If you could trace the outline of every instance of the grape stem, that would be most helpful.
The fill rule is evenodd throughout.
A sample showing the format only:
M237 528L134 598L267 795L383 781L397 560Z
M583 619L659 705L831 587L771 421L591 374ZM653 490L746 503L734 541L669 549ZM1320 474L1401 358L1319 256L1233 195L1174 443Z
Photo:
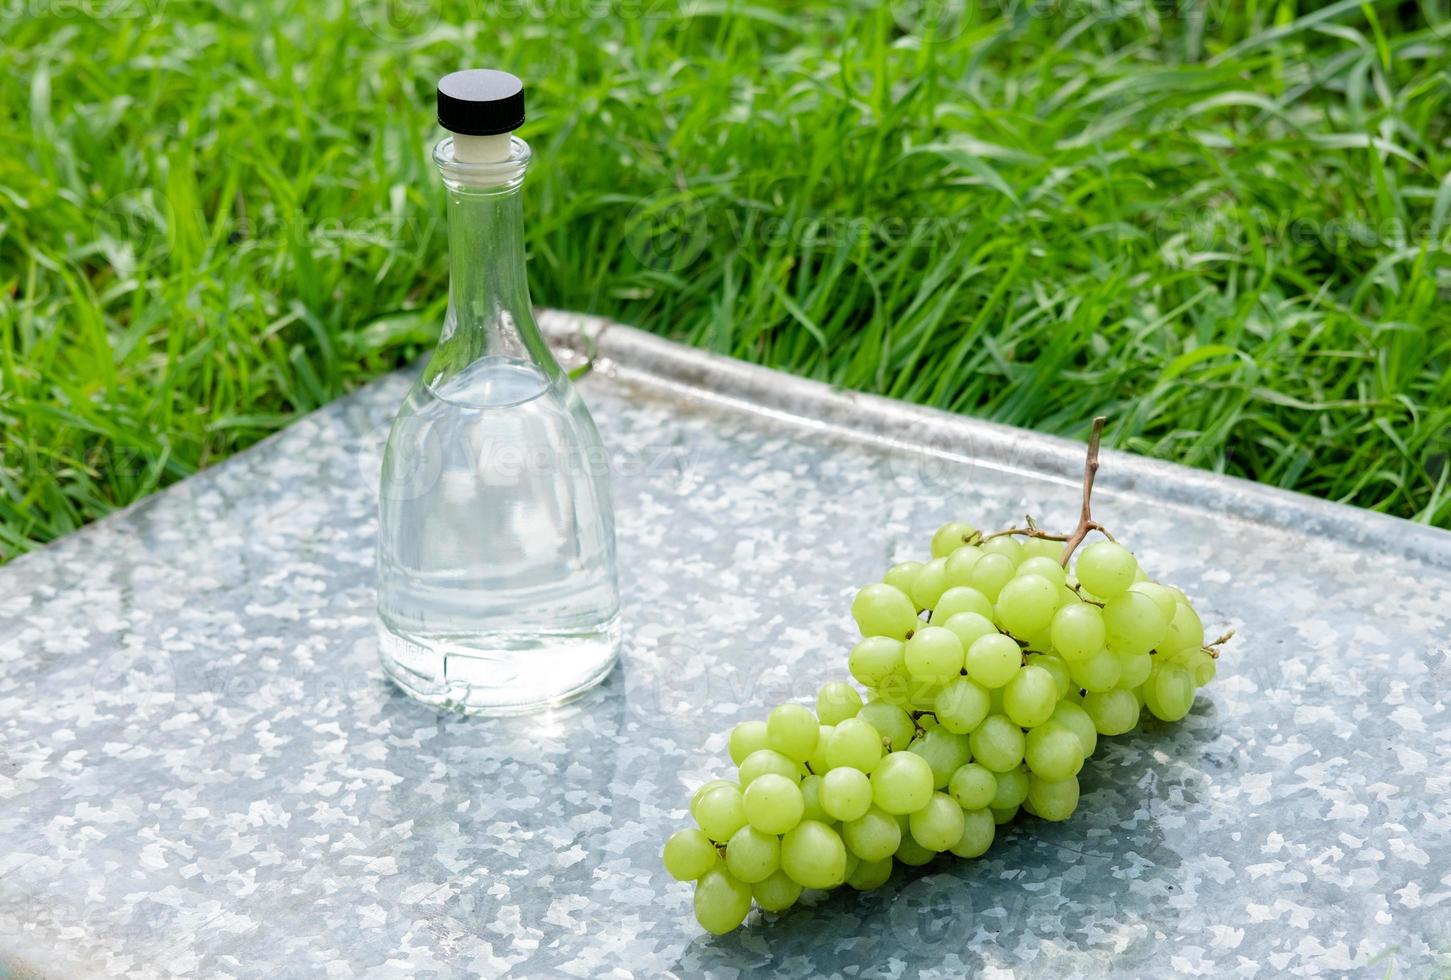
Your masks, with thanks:
M977 544L999 537L1013 535L1053 541L1066 542L1060 560L1061 565L1066 569L1073 552L1082 542L1090 531L1097 531L1111 541L1116 540L1108 530L1091 518L1091 495L1095 477L1099 466L1099 450L1102 431L1106 422L1106 417L1101 416L1094 419L1084 470L1081 514L1078 526L1071 534L1057 534L1040 530L1030 514L1025 517L1025 526L1008 528L981 536Z
M1043 531L1039 528L1031 515L1025 515L1025 526L1008 528L980 537L979 543L999 537L1010 535L1017 535L1048 540L1065 541L1069 538L1067 534L1055 534Z
M985 541L995 538L1010 535L1014 535L1053 541L1068 541L1069 535L1063 534L1056 534L1033 528L1023 527L1013 527L994 532L981 538Z
M1221 651L1218 648L1230 640L1235 635L1235 631L1231 629L1213 641L1207 644L1202 648L1211 658L1218 659Z
M915 710L910 713L914 728L914 738L922 738L925 734L925 730L920 723L920 719L930 714L935 720L937 717L934 710Z
M1090 531L1097 530L1113 541L1112 536L1103 527L1093 520L1091 512L1091 497L1095 477L1099 467L1099 455L1101 436L1106 420L1104 416L1094 418L1086 457L1082 487L1081 515L1077 528L1067 539L1060 561L1061 567L1067 568L1073 552L1083 541Z

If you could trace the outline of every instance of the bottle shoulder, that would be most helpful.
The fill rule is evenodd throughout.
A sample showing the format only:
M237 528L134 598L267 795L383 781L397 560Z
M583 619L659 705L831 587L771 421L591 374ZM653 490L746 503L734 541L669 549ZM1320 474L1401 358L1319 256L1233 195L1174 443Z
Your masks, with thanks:
M426 371L415 381L398 412L397 419L435 419L451 415L504 417L509 415L568 418L579 440L599 441L598 431L585 402L566 372L560 369L548 372L534 362L515 358L485 357L459 368L431 376Z

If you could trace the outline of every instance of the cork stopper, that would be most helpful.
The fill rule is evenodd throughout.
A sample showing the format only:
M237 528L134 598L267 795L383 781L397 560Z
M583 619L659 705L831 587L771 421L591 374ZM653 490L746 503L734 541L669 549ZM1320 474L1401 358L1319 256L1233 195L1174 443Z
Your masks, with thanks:
M453 145L454 158L460 163L494 163L508 160L511 154L511 133L523 124L525 117L523 85L520 79L506 72L489 69L471 69L451 73L439 81L437 89L438 120L441 126L454 134Z

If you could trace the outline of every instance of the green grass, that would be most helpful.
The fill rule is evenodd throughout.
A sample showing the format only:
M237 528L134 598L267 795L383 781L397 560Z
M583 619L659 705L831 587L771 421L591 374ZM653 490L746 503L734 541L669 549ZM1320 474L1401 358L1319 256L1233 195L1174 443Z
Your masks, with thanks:
M829 382L1051 432L1081 435L1092 414L1111 414L1110 444L1451 528L1451 24L1444 3L1149 2L1097 0L978 4L976 16L946 25L914 22L915 2L741 3L710 0L533 0L457 6L390 27L385 3L30 0L0 15L0 428L0 557L22 552L231 454L376 375L425 353L441 316L445 261L441 193L429 159L433 81L470 64L505 65L528 80L535 165L526 193L534 301L601 313L701 346Z

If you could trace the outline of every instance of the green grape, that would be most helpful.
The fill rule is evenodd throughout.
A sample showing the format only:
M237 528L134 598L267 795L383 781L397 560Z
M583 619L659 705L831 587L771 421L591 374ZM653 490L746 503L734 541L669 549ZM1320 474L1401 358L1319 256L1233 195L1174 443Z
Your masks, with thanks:
M936 697L942 687L942 682L949 678L932 677L928 678L912 678L909 687L909 705L903 704L908 710L925 711L933 711ZM918 721L919 726L927 719L922 719Z
M981 549L975 546L964 545L947 556L944 568L949 587L970 586L972 569L983 556Z
M910 596L920 610L934 607L943 592L948 586L945 569L945 558L938 557L929 562L917 573Z
M968 649L965 656L965 668L969 677L985 688L999 688L1010 682L1022 666L1022 652L1015 640L1002 634L995 633L978 638Z
M950 779L947 792L966 810L978 810L988 806L997 794L995 773L978 763L967 763L959 768Z
M1026 737L1025 758L1027 764L1034 774L1048 781L1059 781L1075 775L1082 767L1084 760L1083 745L1075 731L1062 724L1051 721L1030 731Z
M780 867L780 841L776 835L762 831L748 824L736 832L726 844L725 865L732 875L740 881L750 884L764 880Z
M779 868L765 879L752 885L752 894L756 902L763 910L771 912L780 912L791 908L799 898L803 890L802 886L794 881Z
M1053 650L1051 639L1051 633L1049 627L1045 629L1019 637L1025 647L1025 652L1044 654L1052 654Z
M909 706L911 700L910 695L915 683L908 673L904 665L874 688L873 693L875 699L903 707Z
M834 681L821 686L816 699L816 712L822 724L833 725L856 715L862 706L862 699L856 689L846 682Z
M893 749L905 748L913 736L915 727L910 715L899 705L875 699L863 706L856 716L869 724L882 736L889 740Z
M728 784L714 788L703 796L694 809L694 815L702 831L713 841L725 842L746 823L742 794L736 786Z
M1109 599L1125 591L1134 583L1138 565L1132 554L1122 546L1110 541L1098 541L1080 551L1076 559L1075 570L1078 580L1083 587L1098 597Z
M1006 772L1016 767L1024 760L1025 738L1022 730L1003 714L990 714L970 736L970 748L974 760L996 773Z
M865 814L872 807L873 791L868 776L860 770L841 766L832 770L824 776L821 791L821 804L832 819L843 821L853 821Z
M909 826L912 837L925 848L936 852L945 851L956 843L961 837L964 825L963 809L950 797L942 793L933 793L926 805L910 815Z
M738 784L726 780L716 779L708 782L699 787L692 796L689 807L692 818L698 819L697 812L697 807L700 800L713 789L723 786L730 786L739 790Z
M885 636L904 641L918 626L917 608L906 594L886 583L875 583L866 586L857 593L851 608L852 614L864 636Z
M1046 629L1050 626L1058 605L1058 590L1051 582L1040 576L1019 574L1004 585L997 598L995 608L995 620L1011 633L1020 637Z
M877 765L882 755L883 747L880 734L859 716L845 721L835 727L827 748L827 760L831 769L843 766L854 768L870 774Z
M1169 623L1153 599L1138 592L1125 591L1107 601L1102 611L1107 646L1110 651L1121 654L1146 654L1165 640Z
M1156 655L1151 656L1151 669L1153 665L1162 666L1166 664L1173 664L1187 668L1190 661L1190 657L1196 648L1183 648L1158 651Z
M1144 686L1145 704L1156 717L1169 723L1182 719L1189 711L1195 698L1195 687L1193 678L1185 668L1171 664L1156 667Z
M1018 576L1037 575L1049 581L1055 588L1055 594L1061 594L1061 589L1066 583L1066 573L1056 558L1051 558L1039 555L1035 555L1027 558L1018 565L1017 570Z
M1215 658L1209 653L1203 649L1196 649L1189 652L1184 665L1193 678L1196 686L1202 687L1212 681L1217 674L1217 664Z
M918 573L924 567L922 562L914 561L905 561L890 568L883 579L884 583L890 585L899 590L904 594L910 596Z
M834 731L834 726L826 725L819 725L818 730L818 736L815 747L806 764L811 772L818 775L822 775L831 768L826 756L830 737Z
M1083 708L1097 732L1107 736L1121 735L1129 731L1138 723L1140 709L1138 701L1130 689L1115 688L1109 691L1089 693L1084 699Z
M1024 539L1023 546L1026 554L1031 557L1041 557L1049 559L1055 564L1061 564L1061 558L1065 545L1065 541L1029 537Z
M984 636L999 635L996 627L989 618L978 613L969 611L955 614L943 622L943 626L957 637L964 651L970 648L973 643Z
M1031 664L1021 668L1004 688L1003 699L1004 711L1013 722L1021 727L1028 728L1043 724L1050 718L1059 698L1058 686L1053 674L1043 667Z
M804 813L804 800L797 780L772 772L766 772L749 783L743 793L743 806L749 825L765 833L776 835L783 834L800 822Z
M996 824L993 813L984 808L972 808L964 811L964 829L959 839L950 849L953 854L961 858L975 858L987 852L994 840Z
M803 778L799 786L803 801L802 820L814 820L828 824L832 819L825 811L820 802L820 793L824 776L812 774Z
M810 709L800 704L788 703L777 706L770 714L767 721L769 748L798 763L803 763L811 756L819 736L819 722Z
M987 540L980 547L985 555L996 554L1008 559L1015 567L1028 556L1022 545L1012 536L1005 535Z
M975 529L971 525L961 522L950 522L941 526L934 534L931 541L931 553L934 558L945 558L959 548L967 544L976 533Z
M980 592L990 601L996 601L1001 589L1014 577L1016 570L1015 564L1008 558L998 553L985 553L974 565L969 575L967 584Z
M1054 654L1032 654L1027 659L1027 665L1039 667L1047 671L1052 675L1057 693L1056 698L1061 699L1066 696L1072 688L1071 673L1067 664L1061 657Z
M948 677L910 677L908 687L909 698L902 704L903 708L911 713L932 711L936 697Z
M740 786L743 792L753 780L766 773L775 773L794 781L799 779L800 768L799 763L772 749L763 749L752 753L742 762L739 768Z
M1130 688L1138 686L1146 680L1152 668L1153 658L1149 653L1143 653L1134 655L1114 654L1120 665L1119 677L1116 686L1124 688Z
M781 867L790 878L807 888L826 889L834 888L845 880L847 858L845 846L840 836L826 824L814 821L804 821L784 835L781 844Z
M958 675L962 668L964 654L962 644L951 630L935 626L925 626L914 634L906 643L905 662L909 674L915 678L943 678Z
M1166 623L1172 619L1178 600L1174 592L1167 587L1151 581L1137 581L1129 587L1129 591L1145 595L1152 599L1159 608Z
M1029 772L1023 765L995 776L996 791L988 805L994 809L1005 810L1020 806L1026 800L1029 783Z
M969 737L965 734L954 733L940 726L924 731L922 736L911 743L908 750L926 760L933 774L934 788L940 789L946 787L953 773L970 760Z
M1019 813L1021 807L1016 806L1009 808L988 808L996 825L1002 825L1011 822Z
M1178 603L1163 643L1164 647L1171 650L1178 650L1203 647L1205 642L1203 626L1200 618L1188 603Z
M1003 688L994 688L989 690L990 702L990 714L1004 714L1003 699Z
M856 891L870 891L883 885L890 877L894 865L890 854L884 858L876 861L861 860L847 877L846 883Z
M1034 774L1030 779L1027 801L1036 815L1042 819L1050 821L1059 821L1067 819L1075 811L1079 797L1079 787L1077 777L1071 776L1059 781L1048 781Z
M905 865L916 867L922 866L930 862L935 858L937 853L924 847L919 843L908 833L904 833L895 855L896 859Z
M665 868L676 880L685 881L698 879L717 864L719 856L714 844L704 832L695 828L686 828L677 831L668 839L663 849L662 860Z
M853 677L865 686L873 688L879 687L896 672L905 670L904 661L905 644L900 640L879 636L871 636L863 639L853 648L848 657L848 668Z
M934 787L934 777L931 767L922 757L911 752L892 752L884 758L871 774L874 805L890 814L909 814L925 805L932 795Z
M876 861L895 853L901 841L902 831L897 819L876 806L872 806L863 815L842 825L842 836L848 849L864 862Z
M1097 747L1098 731L1094 720L1086 709L1087 700L1084 704L1068 701L1062 701L1055 708L1051 720L1062 725L1072 731L1079 739L1083 756L1085 760L1093 755Z
M752 752L769 747L768 743L766 721L750 720L739 723L732 729L729 739L729 754L734 765L739 766Z
M723 866L707 871L696 883L693 904L696 917L701 926L711 933L717 935L728 933L740 925L750 910L752 894L750 886L734 877Z
M935 700L935 715L942 728L958 734L968 734L989 714L991 698L987 690L969 678L960 676L947 682ZM899 744L894 740L894 746Z
M1105 648L1106 631L1101 612L1096 606L1076 600L1061 607L1055 612L1050 631L1053 648L1070 666L1075 662L1089 658Z
M993 615L993 605L988 599L975 589L967 586L953 586L943 592L933 611L933 623L945 625L949 619L961 613L975 613L986 621L990 621Z
M1070 673L1075 683L1081 688L1088 691L1105 691L1115 686L1119 679L1121 667L1115 655L1104 649L1089 658L1070 663Z

